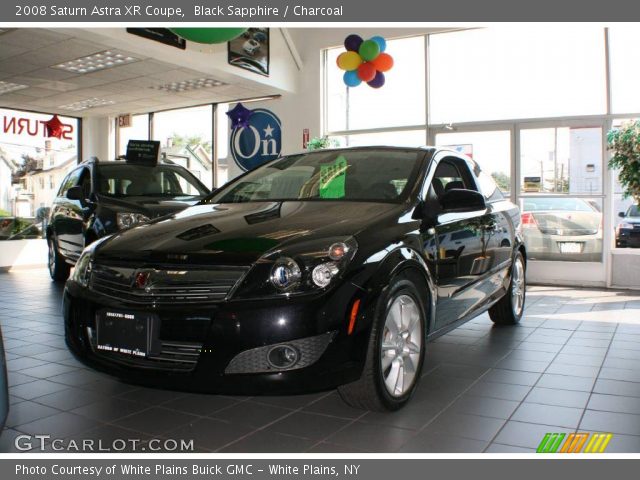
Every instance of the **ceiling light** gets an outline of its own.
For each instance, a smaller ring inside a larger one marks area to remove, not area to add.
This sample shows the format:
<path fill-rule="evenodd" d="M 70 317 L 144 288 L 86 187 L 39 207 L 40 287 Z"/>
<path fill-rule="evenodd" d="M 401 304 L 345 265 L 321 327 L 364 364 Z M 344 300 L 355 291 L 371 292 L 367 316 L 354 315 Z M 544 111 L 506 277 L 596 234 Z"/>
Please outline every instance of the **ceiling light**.
<path fill-rule="evenodd" d="M 153 89 L 162 90 L 174 93 L 177 93 L 205 88 L 219 87 L 220 86 L 227 85 L 223 82 L 212 78 L 200 78 L 198 79 L 187 80 L 149 87 Z"/>
<path fill-rule="evenodd" d="M 79 58 L 56 65 L 52 67 L 73 73 L 82 74 L 90 73 L 101 70 L 132 63 L 141 60 L 127 54 L 113 50 L 108 50 L 91 55 Z"/>
<path fill-rule="evenodd" d="M 0 95 L 11 92 L 24 89 L 29 87 L 26 85 L 19 84 L 8 82 L 0 81 Z"/>
<path fill-rule="evenodd" d="M 71 111 L 81 111 L 93 108 L 104 106 L 111 105 L 115 103 L 115 101 L 96 98 L 91 98 L 80 101 L 60 106 L 58 108 Z"/>

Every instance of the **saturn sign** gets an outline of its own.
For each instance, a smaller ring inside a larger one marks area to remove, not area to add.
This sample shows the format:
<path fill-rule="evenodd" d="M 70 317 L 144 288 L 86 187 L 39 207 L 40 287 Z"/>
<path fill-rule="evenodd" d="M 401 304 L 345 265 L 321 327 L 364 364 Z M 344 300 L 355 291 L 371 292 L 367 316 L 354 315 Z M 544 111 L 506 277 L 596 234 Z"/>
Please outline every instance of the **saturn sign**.
<path fill-rule="evenodd" d="M 265 109 L 259 108 L 253 110 L 248 122 L 248 126 L 243 126 L 233 129 L 230 140 L 230 149 L 232 156 L 239 167 L 246 172 L 280 156 L 282 146 L 281 133 L 281 121 L 273 112 Z"/>

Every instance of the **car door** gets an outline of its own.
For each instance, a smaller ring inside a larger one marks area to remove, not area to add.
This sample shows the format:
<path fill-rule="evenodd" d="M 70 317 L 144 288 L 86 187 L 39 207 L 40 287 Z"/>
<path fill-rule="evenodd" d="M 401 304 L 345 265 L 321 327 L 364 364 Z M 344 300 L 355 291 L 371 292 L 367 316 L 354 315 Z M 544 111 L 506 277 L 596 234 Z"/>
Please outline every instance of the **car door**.
<path fill-rule="evenodd" d="M 75 186 L 79 186 L 83 187 L 83 191 L 88 188 L 90 192 L 90 170 L 86 167 L 80 167 L 71 174 L 68 181 L 69 185 L 65 192 L 65 196 L 61 199 L 63 214 L 57 230 L 59 247 L 65 256 L 73 260 L 78 258 L 84 247 L 84 242 L 85 206 L 84 201 L 69 199 L 66 195 L 68 189 Z"/>
<path fill-rule="evenodd" d="M 445 154 L 437 162 L 429 190 L 427 204 L 432 213 L 435 247 L 436 282 L 438 295 L 437 306 L 436 330 L 461 318 L 473 311 L 484 298 L 484 294 L 477 283 L 490 266 L 490 244 L 486 230 L 492 224 L 490 215 L 486 209 L 462 212 L 447 212 L 442 209 L 440 200 L 447 191 L 454 189 L 464 189 L 477 191 L 477 186 L 465 160 L 459 157 Z"/>
<path fill-rule="evenodd" d="M 63 181 L 53 205 L 50 218 L 50 223 L 51 231 L 57 243 L 60 252 L 66 257 L 73 257 L 74 250 L 72 241 L 74 206 L 74 202 L 66 197 L 68 190 L 72 187 L 76 185 L 82 172 L 82 168 L 77 168 L 68 174 Z"/>

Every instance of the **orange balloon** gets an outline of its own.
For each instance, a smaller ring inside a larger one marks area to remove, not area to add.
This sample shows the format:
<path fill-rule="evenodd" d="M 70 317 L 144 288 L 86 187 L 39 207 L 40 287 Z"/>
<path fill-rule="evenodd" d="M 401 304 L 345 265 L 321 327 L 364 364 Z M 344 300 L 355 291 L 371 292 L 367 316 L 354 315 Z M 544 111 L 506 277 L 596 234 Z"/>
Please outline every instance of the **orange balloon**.
<path fill-rule="evenodd" d="M 372 62 L 376 69 L 381 72 L 387 72 L 393 67 L 394 63 L 393 58 L 388 54 L 383 52 L 378 55 Z"/>

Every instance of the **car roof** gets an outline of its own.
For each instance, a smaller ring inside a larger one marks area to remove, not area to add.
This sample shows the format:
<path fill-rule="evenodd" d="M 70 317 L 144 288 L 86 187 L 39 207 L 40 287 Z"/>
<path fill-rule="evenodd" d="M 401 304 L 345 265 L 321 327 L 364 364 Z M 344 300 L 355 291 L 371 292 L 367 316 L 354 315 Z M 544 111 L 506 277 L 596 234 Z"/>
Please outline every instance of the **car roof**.
<path fill-rule="evenodd" d="M 402 146 L 376 145 L 372 145 L 368 146 L 339 147 L 308 151 L 307 150 L 295 152 L 283 156 L 306 154 L 306 153 L 329 152 L 354 151 L 355 150 L 391 150 L 425 152 L 432 152 L 444 150 L 449 150 L 454 153 L 458 153 L 450 149 L 430 146 L 422 146 L 418 147 Z"/>

